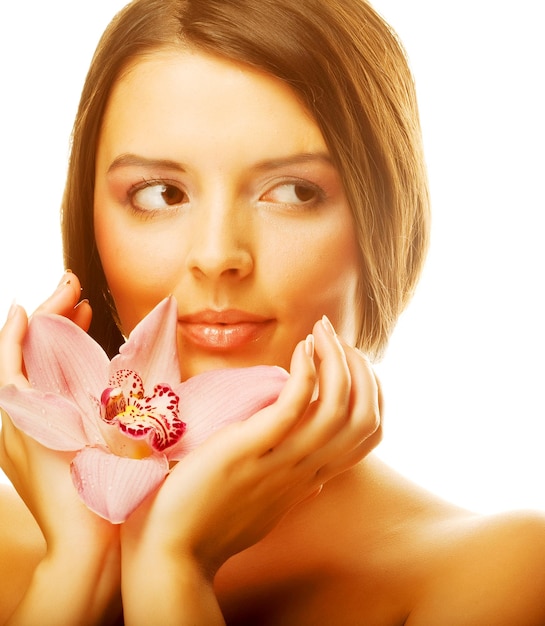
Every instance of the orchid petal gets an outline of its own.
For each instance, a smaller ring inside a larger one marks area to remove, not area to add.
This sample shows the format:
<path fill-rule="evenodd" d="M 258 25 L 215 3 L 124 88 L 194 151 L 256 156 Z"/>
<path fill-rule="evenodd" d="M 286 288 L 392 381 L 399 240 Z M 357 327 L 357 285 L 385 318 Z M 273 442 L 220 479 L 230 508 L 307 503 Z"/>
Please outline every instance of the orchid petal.
<path fill-rule="evenodd" d="M 251 367 L 209 371 L 195 376 L 175 388 L 180 398 L 179 406 L 181 419 L 187 424 L 187 430 L 180 442 L 165 452 L 170 460 L 178 460 L 205 441 L 210 435 L 220 428 L 234 422 L 245 420 L 261 409 L 271 404 L 276 400 L 288 377 L 287 372 L 281 368 L 272 366 L 255 366 Z"/>
<path fill-rule="evenodd" d="M 177 384 L 180 380 L 180 373 L 176 342 L 177 322 L 177 307 L 176 300 L 172 297 L 168 297 L 158 304 L 132 331 L 127 342 L 121 346 L 119 354 L 114 357 L 110 365 L 110 374 L 114 375 L 117 370 L 131 370 L 137 372 L 144 382 L 144 386 L 149 389 L 158 384 L 164 383 Z"/>
<path fill-rule="evenodd" d="M 113 523 L 122 523 L 164 480 L 168 473 L 170 460 L 178 460 L 222 426 L 245 419 L 276 400 L 288 377 L 282 368 L 266 366 L 210 371 L 181 383 L 177 347 L 177 303 L 171 296 L 164 300 L 135 327 L 119 354 L 110 362 L 101 347 L 74 323 L 60 316 L 43 314 L 33 317 L 23 344 L 23 356 L 32 389 L 20 390 L 11 385 L 0 390 L 0 403 L 12 417 L 16 426 L 47 447 L 57 450 L 79 450 L 71 464 L 72 480 L 83 502 L 99 515 Z M 101 435 L 101 428 L 116 436 Z M 184 437 L 185 422 L 188 427 Z"/>
<path fill-rule="evenodd" d="M 23 355 L 29 381 L 33 387 L 60 395 L 73 401 L 81 410 L 88 437 L 91 442 L 101 440 L 98 427 L 93 417 L 97 410 L 97 400 L 106 386 L 108 373 L 109 359 L 101 347 L 84 331 L 71 321 L 59 315 L 39 314 L 31 319 L 23 345 Z"/>
<path fill-rule="evenodd" d="M 150 494 L 162 483 L 169 470 L 167 458 L 163 456 L 151 456 L 144 459 L 135 459 L 116 456 L 101 448 L 84 448 L 72 461 L 71 469 L 72 479 L 81 498 L 88 508 L 112 523 L 117 524 L 124 522 L 127 518 L 142 502 Z"/>
<path fill-rule="evenodd" d="M 69 451 L 80 450 L 88 443 L 80 412 L 77 406 L 61 396 L 51 393 L 33 389 L 20 389 L 11 384 L 0 389 L 0 405 L 8 414 L 16 427 L 49 449 L 63 451 Z"/>

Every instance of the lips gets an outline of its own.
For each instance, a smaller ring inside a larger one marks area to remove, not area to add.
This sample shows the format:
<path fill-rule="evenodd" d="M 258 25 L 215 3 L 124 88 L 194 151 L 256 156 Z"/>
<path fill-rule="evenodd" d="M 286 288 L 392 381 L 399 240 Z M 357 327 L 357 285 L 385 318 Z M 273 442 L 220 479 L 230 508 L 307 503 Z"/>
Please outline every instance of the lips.
<path fill-rule="evenodd" d="M 240 349 L 260 339 L 269 329 L 273 323 L 272 319 L 239 310 L 232 309 L 220 311 L 208 310 L 179 317 L 179 327 L 184 338 L 196 346 L 206 350 L 221 351 Z"/>

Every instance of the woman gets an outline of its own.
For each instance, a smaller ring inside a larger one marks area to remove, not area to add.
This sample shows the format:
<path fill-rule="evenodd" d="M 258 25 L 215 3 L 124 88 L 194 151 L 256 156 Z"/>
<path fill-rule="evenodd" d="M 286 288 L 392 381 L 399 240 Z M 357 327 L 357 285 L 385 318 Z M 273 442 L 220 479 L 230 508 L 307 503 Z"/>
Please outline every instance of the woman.
<path fill-rule="evenodd" d="M 12 494 L 3 499 L 2 564 L 17 563 L 15 576 L 2 565 L 2 619 L 8 623 L 81 623 L 109 623 L 123 607 L 125 623 L 342 624 L 539 624 L 545 621 L 543 605 L 545 526 L 540 516 L 479 517 L 443 502 L 404 480 L 369 454 L 380 440 L 380 391 L 361 349 L 373 356 L 379 354 L 416 284 L 427 246 L 428 198 L 413 85 L 400 45 L 389 28 L 365 2 L 136 0 L 114 19 L 99 46 L 86 81 L 76 122 L 63 214 L 66 273 L 55 293 L 40 309 L 69 316 L 114 354 L 127 333 L 168 293 L 177 296 L 182 379 L 215 368 L 267 364 L 289 368 L 290 378 L 277 403 L 238 427 L 221 431 L 175 467 L 163 486 L 118 529 L 92 514 L 75 498 L 64 455 L 52 454 L 14 429 L 3 414 L 3 466 L 35 520 Z M 0 383 L 26 385 L 21 362 L 21 345 L 27 324 L 23 310 L 14 306 L 0 337 Z M 80 302 L 80 279 L 87 301 Z"/>

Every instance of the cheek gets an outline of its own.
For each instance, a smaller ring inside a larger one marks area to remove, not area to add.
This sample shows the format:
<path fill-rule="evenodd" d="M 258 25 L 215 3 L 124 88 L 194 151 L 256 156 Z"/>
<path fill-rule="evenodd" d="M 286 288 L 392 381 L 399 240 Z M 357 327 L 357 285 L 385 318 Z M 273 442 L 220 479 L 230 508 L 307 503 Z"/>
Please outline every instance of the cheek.
<path fill-rule="evenodd" d="M 347 223 L 333 223 L 324 228 L 303 232 L 301 237 L 287 241 L 284 237 L 284 245 L 278 247 L 279 238 L 269 264 L 274 267 L 276 300 L 285 308 L 284 314 L 289 317 L 306 332 L 324 314 L 329 317 L 339 333 L 348 341 L 355 342 L 359 316 L 357 304 L 361 280 L 361 266 L 358 249 L 351 221 Z"/>
<path fill-rule="evenodd" d="M 114 300 L 124 333 L 127 334 L 145 314 L 151 310 L 155 304 L 172 291 L 172 284 L 177 268 L 170 252 L 172 247 L 165 240 L 161 246 L 153 245 L 154 237 L 132 231 L 127 235 L 128 230 L 124 227 L 122 222 L 114 219 L 101 219 L 101 212 L 95 212 L 95 234 L 98 251 L 110 291 Z"/>

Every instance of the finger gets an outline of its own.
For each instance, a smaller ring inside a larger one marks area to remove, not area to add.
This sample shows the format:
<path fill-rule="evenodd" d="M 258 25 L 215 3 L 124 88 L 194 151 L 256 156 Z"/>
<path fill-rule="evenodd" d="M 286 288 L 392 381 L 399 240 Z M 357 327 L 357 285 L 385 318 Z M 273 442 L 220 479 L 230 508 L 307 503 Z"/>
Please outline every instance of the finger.
<path fill-rule="evenodd" d="M 315 481 L 318 485 L 324 483 L 336 476 L 352 467 L 361 461 L 375 449 L 380 444 L 383 434 L 382 424 L 374 431 L 374 433 L 349 452 L 332 459 L 317 470 L 315 476 Z"/>
<path fill-rule="evenodd" d="M 362 440 L 374 433 L 381 423 L 382 401 L 382 394 L 379 381 L 367 356 L 359 350 L 352 347 L 341 340 L 351 374 L 350 420 L 356 432 L 360 432 Z"/>
<path fill-rule="evenodd" d="M 34 314 L 47 313 L 58 314 L 72 319 L 74 308 L 77 304 L 81 296 L 81 287 L 78 277 L 70 271 L 68 269 L 63 275 L 57 287 L 50 297 L 37 308 Z"/>
<path fill-rule="evenodd" d="M 318 379 L 318 394 L 315 400 L 308 406 L 304 416 L 297 427 L 283 443 L 281 447 L 283 457 L 278 456 L 278 461 L 284 463 L 290 458 L 295 465 L 324 446 L 344 427 L 349 413 L 351 381 L 349 368 L 344 351 L 329 321 L 325 319 L 316 324 L 313 329 L 313 334 L 316 339 L 316 354 L 320 361 Z"/>
<path fill-rule="evenodd" d="M 314 431 L 317 436 L 327 439 L 342 427 L 349 408 L 351 387 L 351 374 L 344 349 L 329 320 L 325 316 L 322 320 L 316 323 L 313 330 L 316 340 L 316 354 L 320 361 L 319 368 L 319 386 L 317 398 L 313 405 L 313 412 L 312 419 L 305 422 L 310 428 L 307 437 Z"/>
<path fill-rule="evenodd" d="M 22 372 L 22 343 L 28 324 L 27 314 L 21 306 L 13 304 L 10 308 L 4 327 L 0 331 L 0 385 L 15 384 L 21 387 L 28 387 L 28 382 Z M 14 426 L 8 414 L 0 408 L 1 423 L 0 436 L 0 466 L 9 479 L 13 480 L 13 473 L 12 468 L 14 463 L 21 462 L 24 457 L 24 453 L 20 434 Z"/>
<path fill-rule="evenodd" d="M 305 341 L 299 342 L 294 351 L 290 368 L 290 375 L 279 396 L 275 403 L 261 410 L 244 422 L 235 423 L 221 430 L 216 434 L 223 450 L 231 449 L 238 458 L 250 454 L 253 458 L 263 456 L 279 446 L 302 418 L 312 399 L 317 380 L 313 354 L 314 342 L 311 334 Z M 232 437 L 232 443 L 230 447 L 225 438 Z"/>
<path fill-rule="evenodd" d="M 73 322 L 79 326 L 82 329 L 87 332 L 90 326 L 92 317 L 92 310 L 88 300 L 82 300 L 74 307 L 71 318 Z"/>
<path fill-rule="evenodd" d="M 17 466 L 21 472 L 26 465 L 26 455 L 24 437 L 21 432 L 16 429 L 7 413 L 0 408 L 1 422 L 2 426 L 0 430 L 0 467 L 11 482 L 15 485 L 17 474 L 13 469 Z"/>
<path fill-rule="evenodd" d="M 361 460 L 379 443 L 382 437 L 381 411 L 382 407 L 382 394 L 379 381 L 374 372 L 368 359 L 359 351 L 350 347 L 342 341 L 351 375 L 350 404 L 348 418 L 343 428 L 329 441 L 327 446 L 317 452 L 310 461 L 317 467 L 322 480 L 326 480 Z"/>
<path fill-rule="evenodd" d="M 22 352 L 22 344 L 28 325 L 28 320 L 25 310 L 19 305 L 13 304 L 9 311 L 7 320 L 0 332 L 0 386 L 10 384 L 14 384 L 20 386 L 28 386 L 28 382 L 22 372 L 23 363 Z"/>

